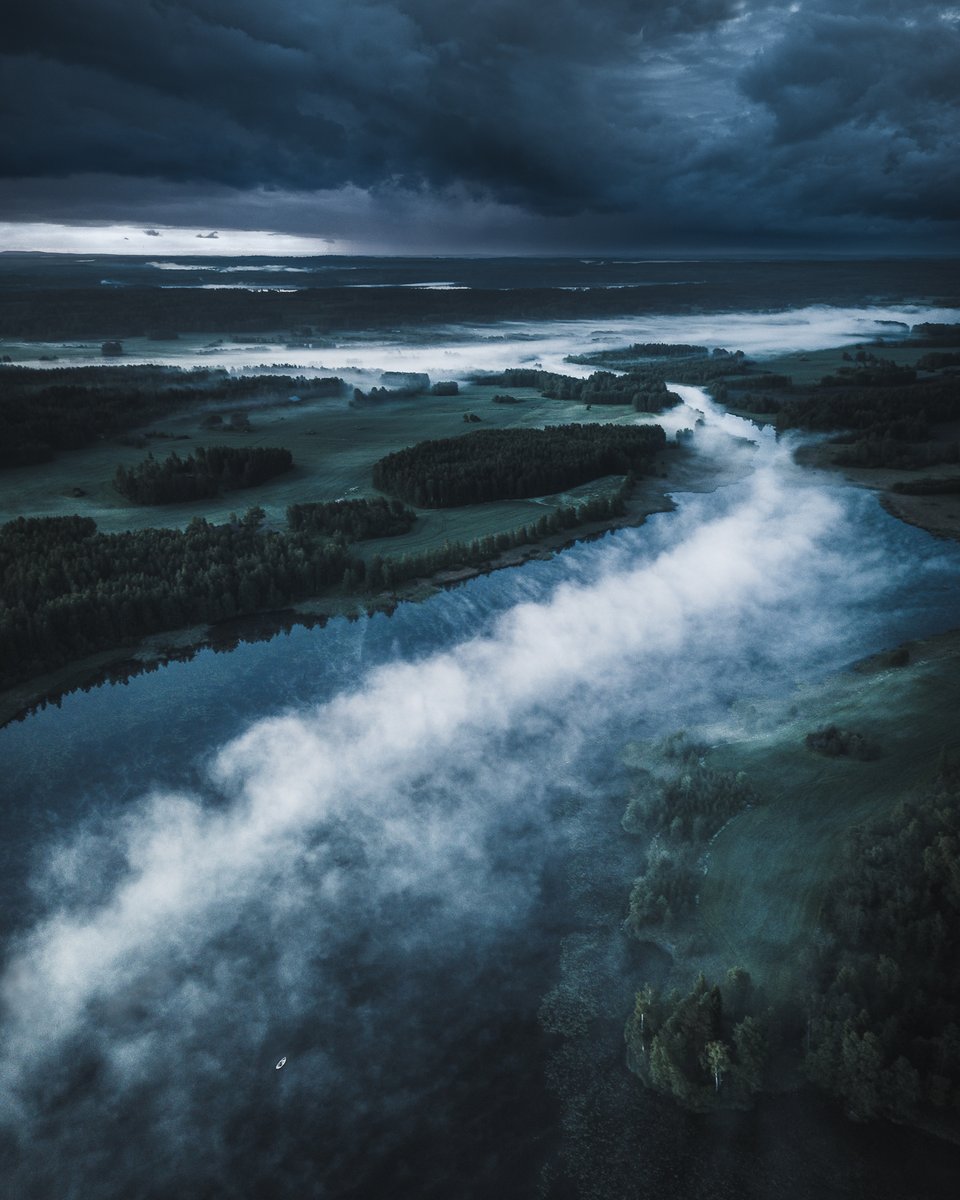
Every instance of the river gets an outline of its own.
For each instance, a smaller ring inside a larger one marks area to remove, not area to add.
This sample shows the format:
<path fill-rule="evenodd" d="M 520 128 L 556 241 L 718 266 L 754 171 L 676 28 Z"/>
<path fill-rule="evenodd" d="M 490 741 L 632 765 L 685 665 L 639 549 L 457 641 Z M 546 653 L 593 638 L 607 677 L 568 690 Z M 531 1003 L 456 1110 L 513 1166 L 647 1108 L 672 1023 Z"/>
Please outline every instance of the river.
<path fill-rule="evenodd" d="M 544 995 L 559 984 L 631 986 L 664 966 L 618 933 L 637 851 L 618 825 L 628 785 L 622 747 L 684 728 L 716 732 L 731 725 L 742 702 L 778 698 L 879 648 L 960 625 L 960 549 L 888 518 L 873 496 L 795 467 L 788 445 L 719 412 L 699 389 L 683 388 L 702 444 L 749 433 L 755 448 L 728 446 L 750 464 L 746 479 L 710 494 L 677 495 L 677 510 L 542 561 L 482 577 L 394 613 L 292 632 L 75 695 L 0 732 L 5 793 L 3 1017 L 0 1088 L 9 1195 L 28 1197 L 533 1197 L 541 1185 L 552 1195 L 883 1197 L 951 1195 L 957 1151 L 903 1132 L 856 1129 L 805 1096 L 768 1101 L 754 1116 L 690 1118 L 642 1089 L 625 1070 L 618 1028 L 600 1020 L 590 1063 L 574 1062 L 537 1018 Z M 579 1089 L 590 1098 L 595 1123 L 571 1116 Z"/>

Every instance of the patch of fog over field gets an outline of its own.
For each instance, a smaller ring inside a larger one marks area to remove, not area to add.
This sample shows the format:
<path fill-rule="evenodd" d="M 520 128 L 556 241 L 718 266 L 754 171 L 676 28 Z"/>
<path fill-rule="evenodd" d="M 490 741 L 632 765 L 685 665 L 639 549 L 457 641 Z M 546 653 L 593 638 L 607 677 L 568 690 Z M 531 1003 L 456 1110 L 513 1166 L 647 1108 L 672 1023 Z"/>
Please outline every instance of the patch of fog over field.
<path fill-rule="evenodd" d="M 924 568 L 866 543 L 842 496 L 792 465 L 789 446 L 761 437 L 747 482 L 684 503 L 676 514 L 590 546 L 589 576 L 564 581 L 542 600 L 516 603 L 482 636 L 469 635 L 444 652 L 376 668 L 327 703 L 259 722 L 217 751 L 203 793 L 147 793 L 116 822 L 76 828 L 54 847 L 33 881 L 34 902 L 8 949 L 3 970 L 0 1060 L 0 1151 L 13 1150 L 7 1185 L 19 1196 L 195 1195 L 204 1181 L 219 1195 L 247 1195 L 258 1172 L 274 1172 L 271 1195 L 320 1195 L 318 1179 L 338 1181 L 401 1143 L 418 1121 L 442 1122 L 452 1045 L 475 1026 L 506 1017 L 520 1003 L 517 960 L 536 942 L 551 953 L 548 871 L 592 822 L 608 830 L 617 817 L 591 810 L 594 781 L 627 735 L 658 736 L 691 722 L 720 721 L 738 698 L 787 689 L 814 664 L 840 663 L 863 636 L 862 622 L 908 571 L 920 586 Z M 718 412 L 699 389 L 684 388 L 684 400 L 705 414 L 704 441 L 752 428 Z"/>
<path fill-rule="evenodd" d="M 910 305 L 853 307 L 814 306 L 777 312 L 667 315 L 663 314 L 598 321 L 562 321 L 502 322 L 496 325 L 425 328 L 384 337 L 374 333 L 311 346 L 307 337 L 295 344 L 202 344 L 198 337 L 141 346 L 134 342 L 126 343 L 124 357 L 110 361 L 131 365 L 159 363 L 184 367 L 221 367 L 251 373 L 262 367 L 283 367 L 307 374 L 340 375 L 359 383 L 377 379 L 381 371 L 427 372 L 432 378 L 466 380 L 484 372 L 499 372 L 515 366 L 532 366 L 585 378 L 597 368 L 566 362 L 567 357 L 639 343 L 683 343 L 743 350 L 746 355 L 762 358 L 786 352 L 834 348 L 880 337 L 892 340 L 906 335 L 911 325 L 927 322 L 956 323 L 956 309 Z M 98 344 L 33 343 L 10 346 L 16 360 L 34 366 L 104 364 Z M 40 362 L 40 356 L 57 356 L 57 362 Z"/>

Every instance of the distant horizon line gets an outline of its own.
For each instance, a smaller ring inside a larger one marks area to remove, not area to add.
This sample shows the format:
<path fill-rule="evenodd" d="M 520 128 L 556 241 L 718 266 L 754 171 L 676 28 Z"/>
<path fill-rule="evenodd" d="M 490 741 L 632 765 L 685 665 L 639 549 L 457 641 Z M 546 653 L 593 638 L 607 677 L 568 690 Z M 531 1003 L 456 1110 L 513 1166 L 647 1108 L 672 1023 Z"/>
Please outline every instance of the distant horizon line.
<path fill-rule="evenodd" d="M 916 248 L 871 252 L 864 250 L 754 250 L 739 248 L 730 250 L 704 249 L 685 254 L 677 251 L 659 256 L 644 251 L 594 252 L 585 251 L 555 252 L 453 252 L 431 253 L 365 252 L 264 253 L 234 252 L 172 253 L 168 256 L 125 250 L 97 251 L 0 249 L 0 258 L 28 257 L 33 258 L 69 258 L 79 262 L 100 259 L 138 259 L 146 262 L 157 261 L 199 260 L 358 259 L 409 261 L 484 260 L 512 259 L 523 260 L 563 260 L 580 261 L 587 265 L 592 262 L 621 262 L 625 264 L 684 263 L 729 258 L 796 262 L 826 260 L 869 261 L 899 260 L 960 259 L 960 248 L 921 250 Z"/>

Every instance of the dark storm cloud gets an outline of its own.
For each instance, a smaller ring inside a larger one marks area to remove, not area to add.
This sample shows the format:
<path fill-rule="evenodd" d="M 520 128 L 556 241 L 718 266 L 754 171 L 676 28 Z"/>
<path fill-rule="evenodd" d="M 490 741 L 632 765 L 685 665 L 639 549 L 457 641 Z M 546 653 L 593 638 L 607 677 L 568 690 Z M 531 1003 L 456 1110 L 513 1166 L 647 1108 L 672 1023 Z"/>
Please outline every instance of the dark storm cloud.
<path fill-rule="evenodd" d="M 905 8 L 880 2 L 865 6 L 858 16 L 818 12 L 798 16 L 789 37 L 757 58 L 742 75 L 742 91 L 773 117 L 769 161 L 781 170 L 795 166 L 801 173 L 797 189 L 807 208 L 819 197 L 825 212 L 863 211 L 896 217 L 923 214 L 934 218 L 957 219 L 960 176 L 956 152 L 960 59 L 960 23 L 939 7 L 921 5 Z"/>
<path fill-rule="evenodd" d="M 563 219 L 592 214 L 639 230 L 824 229 L 850 218 L 909 222 L 953 219 L 957 179 L 951 137 L 957 125 L 960 20 L 941 5 L 892 5 L 883 0 L 785 3 L 766 0 L 557 0 L 550 7 L 504 0 L 464 0 L 453 6 L 430 0 L 286 0 L 267 6 L 247 0 L 191 0 L 181 4 L 110 0 L 41 0 L 4 32 L 0 170 L 10 181 L 85 176 L 142 180 L 142 198 L 161 180 L 198 199 L 224 187 L 243 194 L 258 188 L 306 196 L 350 187 L 390 199 L 429 194 L 456 212 L 465 199 Z M 288 215 L 286 228 L 303 228 L 306 200 L 299 218 Z M 41 214 L 58 210 L 51 190 Z"/>
<path fill-rule="evenodd" d="M 596 154 L 595 116 L 610 123 L 618 85 L 607 73 L 611 67 L 627 67 L 642 37 L 710 27 L 736 11 L 730 0 L 697 0 L 664 9 L 654 2 L 560 0 L 546 21 L 540 8 L 487 1 L 448 8 L 431 2 L 282 4 L 265 12 L 260 5 L 196 1 L 180 6 L 98 0 L 82 7 L 66 1 L 37 5 L 8 40 L 7 106 L 14 115 L 3 158 L 7 174 L 24 175 L 87 171 L 129 173 L 231 184 L 317 188 L 400 179 L 442 185 L 463 180 L 489 188 L 502 199 L 519 197 L 542 208 L 588 201 L 597 189 L 584 170 L 586 158 L 603 171 L 605 154 Z"/>

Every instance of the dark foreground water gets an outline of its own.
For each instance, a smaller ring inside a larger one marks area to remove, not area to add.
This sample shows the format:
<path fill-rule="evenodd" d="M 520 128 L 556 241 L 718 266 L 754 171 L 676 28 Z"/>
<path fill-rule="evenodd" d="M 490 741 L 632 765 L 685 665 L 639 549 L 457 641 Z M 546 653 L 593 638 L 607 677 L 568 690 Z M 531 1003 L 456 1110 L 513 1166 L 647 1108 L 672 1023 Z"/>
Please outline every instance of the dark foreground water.
<path fill-rule="evenodd" d="M 953 1196 L 958 1150 L 893 1127 L 856 1128 L 811 1096 L 768 1098 L 755 1113 L 690 1117 L 642 1089 L 623 1067 L 622 1026 L 632 989 L 667 965 L 618 932 L 638 851 L 618 826 L 627 785 L 619 755 L 624 743 L 723 719 L 741 700 L 774 697 L 885 645 L 960 625 L 960 549 L 888 519 L 871 496 L 823 486 L 767 441 L 747 482 L 681 502 L 680 510 L 542 562 L 488 576 L 386 616 L 305 629 L 90 691 L 2 730 L 4 999 L 0 1077 L 2 1175 L 11 1197 L 533 1197 L 872 1197 Z M 562 1008 L 587 1016 L 576 1038 L 545 1032 L 540 1016 Z"/>

